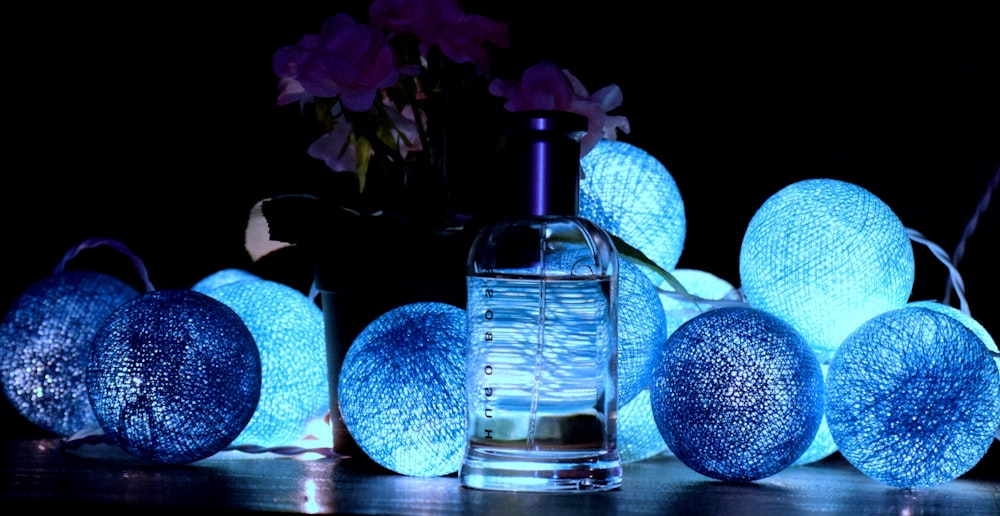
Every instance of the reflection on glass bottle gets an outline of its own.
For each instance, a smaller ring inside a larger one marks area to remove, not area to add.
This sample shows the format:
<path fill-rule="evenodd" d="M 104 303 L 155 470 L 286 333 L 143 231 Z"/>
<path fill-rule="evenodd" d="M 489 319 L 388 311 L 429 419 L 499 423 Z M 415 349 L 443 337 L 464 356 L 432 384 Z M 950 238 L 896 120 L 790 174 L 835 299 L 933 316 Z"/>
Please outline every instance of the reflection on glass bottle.
<path fill-rule="evenodd" d="M 459 475 L 464 486 L 480 489 L 542 491 L 586 491 L 614 489 L 622 484 L 622 471 L 616 445 L 617 395 L 617 313 L 618 257 L 611 239 L 602 228 L 578 216 L 579 166 L 579 138 L 586 126 L 585 118 L 564 111 L 514 112 L 514 126 L 508 140 L 510 152 L 523 159 L 511 173 L 521 194 L 510 199 L 508 213 L 483 229 L 473 243 L 468 259 L 467 294 L 469 354 L 467 358 L 468 444 Z"/>

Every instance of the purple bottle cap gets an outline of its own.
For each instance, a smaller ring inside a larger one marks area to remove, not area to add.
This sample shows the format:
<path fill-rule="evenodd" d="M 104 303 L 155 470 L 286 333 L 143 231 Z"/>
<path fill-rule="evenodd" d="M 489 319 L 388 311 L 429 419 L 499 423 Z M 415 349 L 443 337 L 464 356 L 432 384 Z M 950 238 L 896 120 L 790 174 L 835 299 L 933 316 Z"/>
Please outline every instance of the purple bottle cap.
<path fill-rule="evenodd" d="M 564 111 L 546 110 L 513 112 L 509 142 L 512 159 L 512 178 L 515 182 L 510 207 L 512 214 L 536 216 L 543 215 L 578 215 L 580 167 L 580 140 L 587 127 L 587 119 L 581 115 Z"/>

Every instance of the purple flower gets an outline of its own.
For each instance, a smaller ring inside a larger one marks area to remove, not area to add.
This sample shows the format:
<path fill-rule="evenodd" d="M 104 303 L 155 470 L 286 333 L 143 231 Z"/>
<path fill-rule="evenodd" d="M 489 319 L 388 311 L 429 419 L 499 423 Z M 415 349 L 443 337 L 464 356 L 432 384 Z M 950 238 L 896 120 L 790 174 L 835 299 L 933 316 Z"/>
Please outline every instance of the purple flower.
<path fill-rule="evenodd" d="M 394 34 L 412 34 L 418 38 L 421 54 L 425 56 L 430 47 L 437 46 L 445 56 L 457 63 L 472 62 L 479 74 L 488 75 L 490 70 L 488 53 L 485 44 L 490 42 L 500 48 L 507 48 L 509 44 L 507 25 L 479 15 L 471 15 L 463 12 L 457 0 L 374 0 L 369 11 L 373 25 Z"/>
<path fill-rule="evenodd" d="M 489 93 L 495 96 L 508 99 L 504 106 L 509 112 L 538 109 L 568 111 L 586 116 L 588 120 L 588 129 L 581 142 L 581 157 L 589 152 L 601 139 L 616 140 L 618 128 L 627 134 L 630 129 L 628 120 L 621 116 L 610 116 L 606 113 L 622 105 L 622 94 L 619 86 L 611 85 L 601 89 L 591 95 L 579 80 L 567 70 L 563 70 L 550 62 L 542 61 L 525 70 L 520 81 L 496 79 L 489 84 Z"/>
<path fill-rule="evenodd" d="M 307 150 L 309 156 L 323 161 L 329 169 L 335 172 L 353 172 L 358 174 L 362 188 L 364 184 L 364 177 L 370 158 L 374 155 L 374 151 L 366 136 L 356 134 L 354 126 L 347 118 L 342 116 L 334 116 L 327 120 L 330 130 L 312 143 Z M 385 141 L 391 148 L 398 149 L 401 157 L 405 158 L 411 152 L 423 150 L 423 144 L 417 126 L 417 117 L 426 125 L 426 113 L 409 105 L 405 106 L 401 112 L 394 107 L 384 94 L 382 98 L 385 120 L 384 130 L 377 131 L 373 136 Z"/>
<path fill-rule="evenodd" d="M 333 125 L 333 129 L 323 135 L 311 144 L 307 150 L 309 156 L 324 161 L 328 168 L 335 172 L 356 172 L 358 164 L 356 145 L 352 138 L 353 126 L 345 120 L 341 119 Z"/>
<path fill-rule="evenodd" d="M 356 23 L 348 14 L 339 13 L 328 19 L 319 34 L 306 35 L 295 45 L 280 48 L 273 56 L 272 65 L 274 72 L 281 78 L 279 104 L 308 100 L 308 97 L 338 97 L 347 110 L 358 112 L 365 111 L 372 107 L 378 89 L 393 85 L 398 80 L 399 72 L 396 58 L 385 33 L 373 27 Z"/>
<path fill-rule="evenodd" d="M 406 158 L 409 153 L 424 150 L 424 145 L 419 133 L 418 124 L 426 126 L 427 122 L 426 113 L 410 104 L 405 105 L 400 112 L 386 98 L 384 102 L 388 128 L 388 134 L 391 139 L 390 145 L 399 149 L 401 157 Z"/>
<path fill-rule="evenodd" d="M 291 76 L 282 77 L 279 81 L 279 95 L 277 101 L 278 105 L 285 105 L 294 102 L 304 103 L 311 100 L 311 96 L 307 93 L 302 85 L 295 77 Z"/>

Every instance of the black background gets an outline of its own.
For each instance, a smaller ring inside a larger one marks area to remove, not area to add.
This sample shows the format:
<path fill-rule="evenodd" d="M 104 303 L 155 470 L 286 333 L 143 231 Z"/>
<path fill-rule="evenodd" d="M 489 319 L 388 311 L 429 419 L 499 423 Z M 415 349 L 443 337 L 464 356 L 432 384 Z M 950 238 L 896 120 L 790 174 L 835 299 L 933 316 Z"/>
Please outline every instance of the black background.
<path fill-rule="evenodd" d="M 746 225 L 764 199 L 793 181 L 824 176 L 862 185 L 890 205 L 907 227 L 918 230 L 951 254 L 1000 164 L 1000 32 L 985 8 L 933 2 L 896 9 L 846 6 L 772 7 L 696 7 L 646 2 L 587 4 L 576 1 L 469 1 L 467 10 L 510 23 L 512 46 L 496 70 L 506 78 L 519 78 L 521 69 L 539 59 L 551 59 L 576 74 L 591 91 L 615 82 L 622 89 L 625 103 L 613 113 L 629 117 L 631 133 L 619 137 L 656 156 L 674 176 L 686 205 L 687 235 L 679 267 L 707 270 L 738 286 L 738 253 Z M 50 274 L 65 252 L 88 237 L 114 238 L 127 245 L 144 261 L 154 286 L 185 288 L 218 269 L 242 266 L 307 291 L 312 275 L 309 260 L 293 249 L 262 263 L 252 264 L 242 245 L 248 211 L 257 200 L 276 194 L 310 190 L 325 171 L 304 149 L 319 134 L 293 106 L 276 106 L 277 80 L 269 66 L 272 52 L 318 30 L 326 17 L 341 9 L 363 16 L 367 2 L 330 2 L 192 8 L 172 3 L 106 6 L 21 7 L 7 16 L 3 118 L 6 162 L 0 213 L 5 270 L 0 307 L 6 307 L 32 283 Z M 1000 274 L 996 273 L 1000 212 L 997 200 L 982 215 L 959 264 L 972 313 L 992 335 L 1000 335 Z M 948 271 L 923 245 L 915 245 L 917 276 L 912 299 L 942 299 Z M 111 271 L 128 281 L 137 281 L 124 257 L 108 250 L 91 250 L 74 260 L 78 267 Z M 33 430 L 5 405 L 4 430 L 17 436 Z"/>

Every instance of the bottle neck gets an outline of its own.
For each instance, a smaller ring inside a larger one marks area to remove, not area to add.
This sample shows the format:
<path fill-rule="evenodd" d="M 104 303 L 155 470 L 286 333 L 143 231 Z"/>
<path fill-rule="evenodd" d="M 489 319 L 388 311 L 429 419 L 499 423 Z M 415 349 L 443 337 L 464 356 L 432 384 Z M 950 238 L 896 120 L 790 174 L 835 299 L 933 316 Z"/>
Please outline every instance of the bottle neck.
<path fill-rule="evenodd" d="M 580 180 L 580 139 L 586 127 L 586 118 L 572 113 L 557 111 L 527 111 L 514 113 L 514 125 L 508 139 L 512 181 L 515 193 L 510 198 L 509 208 L 512 215 L 520 216 L 566 215 L 575 217 L 578 213 Z"/>

